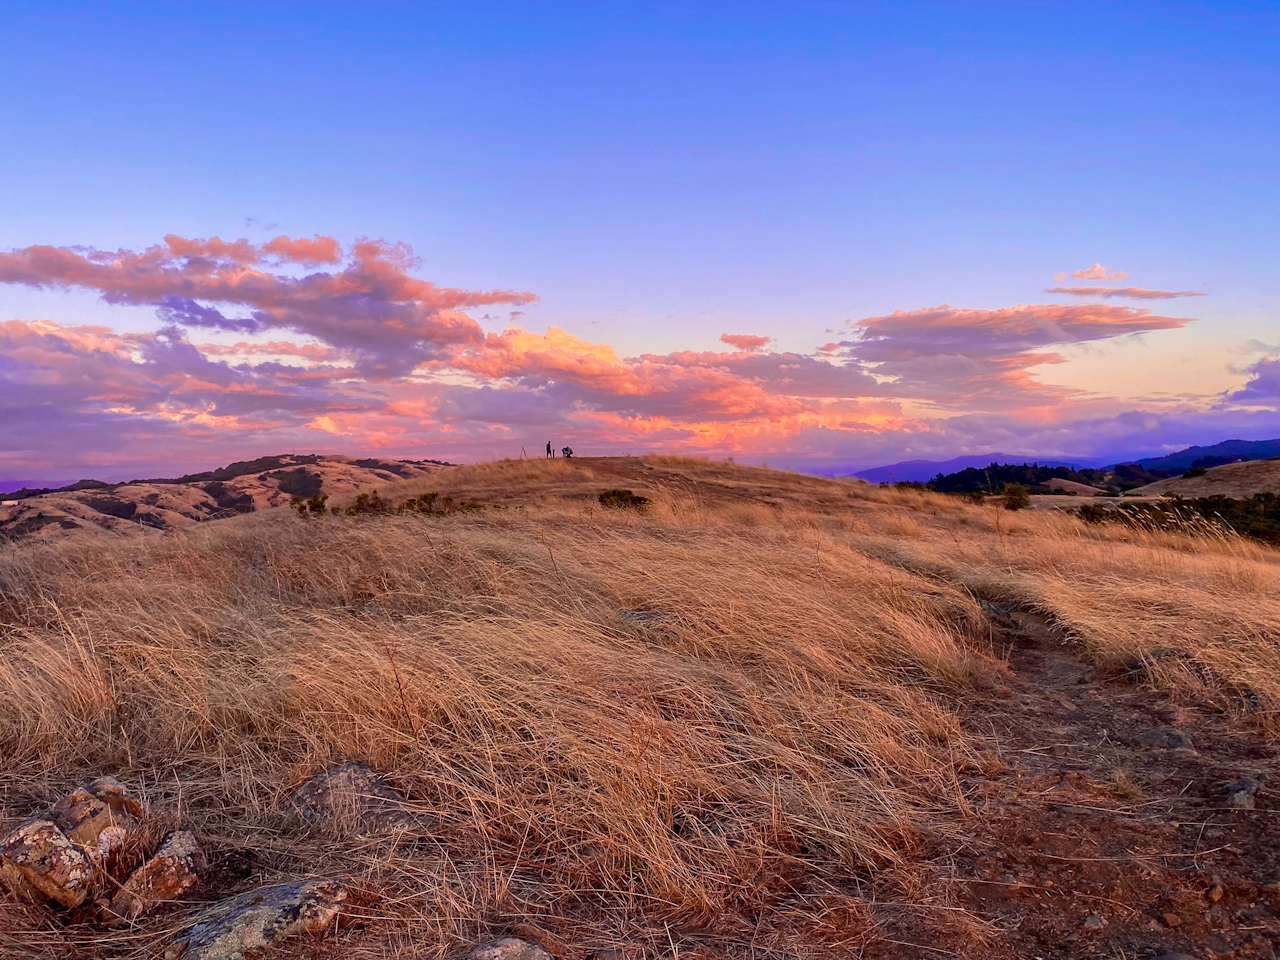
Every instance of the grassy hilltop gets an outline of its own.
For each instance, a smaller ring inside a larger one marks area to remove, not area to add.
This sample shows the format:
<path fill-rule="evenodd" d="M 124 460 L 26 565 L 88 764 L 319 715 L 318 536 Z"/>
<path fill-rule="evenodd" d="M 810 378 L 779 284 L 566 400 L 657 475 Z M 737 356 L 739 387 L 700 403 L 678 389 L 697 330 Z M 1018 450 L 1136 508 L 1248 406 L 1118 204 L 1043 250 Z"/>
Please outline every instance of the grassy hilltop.
<path fill-rule="evenodd" d="M 1263 885 L 1280 877 L 1277 817 L 1216 821 L 1230 835 L 1196 836 L 1224 777 L 1269 769 L 1280 721 L 1280 553 L 1249 540 L 1086 523 L 1062 512 L 1010 512 L 926 491 L 889 489 L 722 463 L 648 457 L 487 463 L 378 486 L 386 512 L 345 512 L 355 497 L 331 498 L 323 515 L 283 507 L 149 535 L 7 545 L 0 554 L 0 831 L 85 779 L 108 773 L 145 795 L 156 815 L 192 828 L 207 848 L 210 872 L 186 903 L 109 933 L 66 911 L 0 899 L 0 955 L 62 958 L 155 956 L 200 903 L 274 879 L 337 874 L 357 882 L 356 910 L 331 937 L 279 947 L 272 956 L 456 957 L 478 938 L 515 931 L 567 959 L 615 949 L 629 957 L 1070 956 L 1204 945 L 1236 928 L 1274 929 L 1274 910 L 1245 923 L 1229 912 L 1268 901 Z M 308 826 L 290 813 L 289 792 L 328 765 L 359 759 L 383 775 L 421 816 L 393 833 Z M 1143 747 L 1145 728 L 1189 728 L 1198 754 Z M 598 495 L 627 488 L 650 504 L 606 510 Z M 1227 887 L 1226 899 L 1202 902 L 1210 871 Z M 432 513 L 396 509 L 431 493 Z"/>

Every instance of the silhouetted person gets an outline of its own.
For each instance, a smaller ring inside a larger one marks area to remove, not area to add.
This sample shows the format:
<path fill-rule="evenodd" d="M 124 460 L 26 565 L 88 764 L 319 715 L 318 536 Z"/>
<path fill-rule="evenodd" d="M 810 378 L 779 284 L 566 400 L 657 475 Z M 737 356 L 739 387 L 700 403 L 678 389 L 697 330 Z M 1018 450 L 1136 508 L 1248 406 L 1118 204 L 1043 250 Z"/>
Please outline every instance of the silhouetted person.
<path fill-rule="evenodd" d="M 553 458 L 553 450 L 551 441 L 549 440 L 546 445 L 546 458 Z"/>
<path fill-rule="evenodd" d="M 562 451 L 562 456 L 567 459 L 572 457 L 573 453 L 571 447 L 565 446 Z"/>

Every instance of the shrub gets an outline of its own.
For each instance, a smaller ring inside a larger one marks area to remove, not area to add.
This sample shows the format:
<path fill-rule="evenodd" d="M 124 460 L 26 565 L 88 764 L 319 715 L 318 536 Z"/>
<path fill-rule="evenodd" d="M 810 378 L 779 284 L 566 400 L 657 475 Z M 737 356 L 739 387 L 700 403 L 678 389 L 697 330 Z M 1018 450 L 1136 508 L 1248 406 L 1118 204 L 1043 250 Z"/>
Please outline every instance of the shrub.
<path fill-rule="evenodd" d="M 365 514 L 379 514 L 392 512 L 392 506 L 380 497 L 379 493 L 375 490 L 372 495 L 363 493 L 358 495 L 355 502 L 347 507 L 346 511 L 347 515 L 353 516 Z"/>
<path fill-rule="evenodd" d="M 1204 476 L 1208 471 L 1202 466 L 1196 466 L 1192 465 L 1182 476 L 1185 478 L 1194 478 Z"/>
<path fill-rule="evenodd" d="M 1108 519 L 1108 515 L 1113 512 L 1100 504 L 1089 503 L 1082 505 L 1079 509 L 1079 515 L 1081 519 L 1088 523 L 1100 523 Z"/>
<path fill-rule="evenodd" d="M 323 516 L 326 512 L 326 506 L 327 496 L 316 493 L 307 500 L 297 495 L 291 498 L 290 505 L 304 518 L 310 515 Z"/>
<path fill-rule="evenodd" d="M 1030 503 L 1030 498 L 1027 489 L 1020 484 L 1010 483 L 1005 486 L 1002 496 L 1002 501 L 1005 508 L 1009 510 L 1019 510 L 1028 507 Z"/>
<path fill-rule="evenodd" d="M 613 489 L 600 493 L 597 499 L 601 505 L 609 509 L 643 508 L 651 502 L 648 498 L 638 495 L 627 489 Z"/>

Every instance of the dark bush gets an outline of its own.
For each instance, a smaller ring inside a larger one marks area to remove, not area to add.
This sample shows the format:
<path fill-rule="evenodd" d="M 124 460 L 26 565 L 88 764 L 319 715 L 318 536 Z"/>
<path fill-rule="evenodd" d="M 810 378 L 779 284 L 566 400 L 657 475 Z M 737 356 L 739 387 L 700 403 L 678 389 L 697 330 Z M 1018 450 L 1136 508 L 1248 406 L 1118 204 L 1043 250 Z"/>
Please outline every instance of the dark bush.
<path fill-rule="evenodd" d="M 382 499 L 376 490 L 372 495 L 363 493 L 358 495 L 355 502 L 347 507 L 346 514 L 352 516 L 366 514 L 380 514 L 394 512 L 390 503 Z"/>
<path fill-rule="evenodd" d="M 320 474 L 300 467 L 295 469 L 278 471 L 265 475 L 278 481 L 278 488 L 283 493 L 304 498 L 309 498 L 320 493 L 322 486 L 322 478 Z"/>
<path fill-rule="evenodd" d="M 1206 468 L 1202 466 L 1196 466 L 1192 465 L 1182 476 L 1185 478 L 1194 478 L 1204 476 L 1207 472 Z"/>
<path fill-rule="evenodd" d="M 614 489 L 599 493 L 598 500 L 601 505 L 610 509 L 643 508 L 651 503 L 648 498 L 634 494 L 631 490 L 623 489 Z"/>
<path fill-rule="evenodd" d="M 1020 484 L 1010 483 L 1005 486 L 1002 496 L 1002 501 L 1005 508 L 1009 510 L 1020 510 L 1030 506 L 1030 499 L 1027 489 Z"/>
<path fill-rule="evenodd" d="M 1100 523 L 1108 519 L 1108 515 L 1114 512 L 1099 504 L 1089 503 L 1081 506 L 1078 512 L 1082 520 L 1089 523 Z"/>

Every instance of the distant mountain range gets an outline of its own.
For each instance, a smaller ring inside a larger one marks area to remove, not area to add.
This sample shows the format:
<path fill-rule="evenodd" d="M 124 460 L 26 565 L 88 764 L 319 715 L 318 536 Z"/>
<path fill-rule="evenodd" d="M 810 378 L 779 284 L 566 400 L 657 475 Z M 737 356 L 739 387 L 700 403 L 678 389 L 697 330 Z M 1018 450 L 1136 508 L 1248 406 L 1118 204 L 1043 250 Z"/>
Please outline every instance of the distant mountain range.
<path fill-rule="evenodd" d="M 1280 457 L 1280 439 L 1256 441 L 1245 441 L 1232 439 L 1208 446 L 1192 446 L 1178 452 L 1164 456 L 1139 459 L 1134 461 L 1147 469 L 1166 470 L 1172 472 L 1184 471 L 1196 465 L 1207 467 L 1233 461 L 1252 461 Z M 1210 463 L 1197 463 L 1197 461 L 1215 461 Z"/>
<path fill-rule="evenodd" d="M 993 463 L 1008 464 L 1037 463 L 1044 466 L 1065 466 L 1073 469 L 1098 465 L 1098 461 L 1080 460 L 1065 460 L 994 452 L 985 454 L 962 456 L 943 461 L 911 460 L 855 472 L 853 476 L 871 483 L 892 482 L 926 482 L 941 474 L 948 474 L 969 468 L 985 467 Z M 1232 439 L 1205 446 L 1193 446 L 1169 455 L 1115 461 L 1107 464 L 1103 469 L 1113 469 L 1118 463 L 1137 463 L 1145 469 L 1181 473 L 1195 465 L 1210 466 L 1235 460 L 1249 461 L 1280 457 L 1280 439 L 1249 441 Z"/>
<path fill-rule="evenodd" d="M 1009 455 L 996 452 L 987 454 L 961 456 L 944 461 L 910 460 L 857 472 L 852 475 L 869 483 L 894 482 L 927 482 L 940 474 L 947 474 L 970 468 L 985 467 L 992 463 L 1037 463 L 1047 466 L 1065 466 L 1076 470 L 1080 462 L 1056 459 Z"/>

